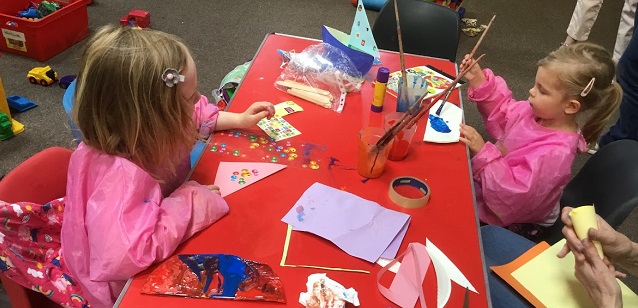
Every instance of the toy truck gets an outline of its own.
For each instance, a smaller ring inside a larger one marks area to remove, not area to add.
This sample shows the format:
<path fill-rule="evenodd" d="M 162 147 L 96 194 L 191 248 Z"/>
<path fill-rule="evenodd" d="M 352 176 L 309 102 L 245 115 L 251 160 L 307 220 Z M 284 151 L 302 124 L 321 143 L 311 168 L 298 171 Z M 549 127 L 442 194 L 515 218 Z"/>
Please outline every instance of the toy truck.
<path fill-rule="evenodd" d="M 58 75 L 49 65 L 44 67 L 36 67 L 30 70 L 27 75 L 27 79 L 34 84 L 39 84 L 43 86 L 48 86 L 58 80 Z"/>

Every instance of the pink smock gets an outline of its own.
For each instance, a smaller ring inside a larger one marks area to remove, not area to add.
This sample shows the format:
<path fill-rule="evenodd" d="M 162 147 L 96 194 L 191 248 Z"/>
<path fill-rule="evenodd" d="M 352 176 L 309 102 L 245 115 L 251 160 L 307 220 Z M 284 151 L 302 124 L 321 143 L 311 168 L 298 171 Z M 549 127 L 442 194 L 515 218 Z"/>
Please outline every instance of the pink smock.
<path fill-rule="evenodd" d="M 479 219 L 486 223 L 501 226 L 508 226 L 515 223 L 528 223 L 548 226 L 554 223 L 559 214 L 559 200 L 563 190 L 571 177 L 571 167 L 577 153 L 585 150 L 586 144 L 582 134 L 550 129 L 538 124 L 529 101 L 515 101 L 506 83 L 501 77 L 495 76 L 491 70 L 483 69 L 487 80 L 477 88 L 468 90 L 469 99 L 477 103 L 478 109 L 484 120 L 486 129 L 490 136 L 496 140 L 496 144 L 489 142 L 473 157 L 471 161 Z"/>
<path fill-rule="evenodd" d="M 61 235 L 62 257 L 92 307 L 112 307 L 127 280 L 154 263 L 165 259 L 173 253 L 179 244 L 225 215 L 229 209 L 225 199 L 192 180 L 184 183 L 189 167 L 188 159 L 180 165 L 176 176 L 162 178 L 162 185 L 148 173 L 127 159 L 111 155 L 81 143 L 71 157 L 68 174 L 66 202 Z M 196 105 L 193 117 L 200 133 L 214 131 L 219 110 L 203 96 Z M 160 169 L 156 174 L 163 174 Z"/>

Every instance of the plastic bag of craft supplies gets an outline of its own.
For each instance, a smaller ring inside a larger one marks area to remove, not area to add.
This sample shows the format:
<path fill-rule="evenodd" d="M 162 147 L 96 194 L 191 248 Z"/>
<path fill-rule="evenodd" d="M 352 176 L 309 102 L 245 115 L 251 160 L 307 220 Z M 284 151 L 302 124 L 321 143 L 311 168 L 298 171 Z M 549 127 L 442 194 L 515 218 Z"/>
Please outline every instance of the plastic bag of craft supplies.
<path fill-rule="evenodd" d="M 364 79 L 348 56 L 344 52 L 333 46 L 325 43 L 319 43 L 308 47 L 300 53 L 286 52 L 283 56 L 287 63 L 275 83 L 275 87 L 290 94 L 323 107 L 328 108 L 340 113 L 344 107 L 346 94 L 350 92 L 358 92 Z"/>

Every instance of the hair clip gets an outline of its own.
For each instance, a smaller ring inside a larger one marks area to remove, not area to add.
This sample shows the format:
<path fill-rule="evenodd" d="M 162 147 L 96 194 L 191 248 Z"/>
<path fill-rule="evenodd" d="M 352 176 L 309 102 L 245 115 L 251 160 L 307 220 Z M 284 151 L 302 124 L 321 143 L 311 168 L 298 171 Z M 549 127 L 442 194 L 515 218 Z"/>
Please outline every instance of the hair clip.
<path fill-rule="evenodd" d="M 595 79 L 595 77 L 592 77 L 592 79 L 590 81 L 582 91 L 581 90 L 580 96 L 585 98 L 592 89 L 594 85 Z"/>
<path fill-rule="evenodd" d="M 162 79 L 166 84 L 168 87 L 172 87 L 180 82 L 184 82 L 185 78 L 185 76 L 180 74 L 178 70 L 171 68 L 167 68 L 163 73 L 162 75 Z"/>

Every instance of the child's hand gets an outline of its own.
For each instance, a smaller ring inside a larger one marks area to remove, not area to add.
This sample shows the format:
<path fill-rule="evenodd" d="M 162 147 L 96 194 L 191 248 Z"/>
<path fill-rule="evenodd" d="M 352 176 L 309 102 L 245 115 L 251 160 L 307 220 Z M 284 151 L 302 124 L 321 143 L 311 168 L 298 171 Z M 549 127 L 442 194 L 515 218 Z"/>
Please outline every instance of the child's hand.
<path fill-rule="evenodd" d="M 486 79 L 478 63 L 477 63 L 463 76 L 468 79 L 470 83 L 470 87 L 475 88 L 481 85 Z M 471 66 L 477 60 L 470 58 L 469 54 L 466 54 L 463 60 L 459 69 L 463 71 Z"/>
<path fill-rule="evenodd" d="M 255 102 L 242 113 L 241 127 L 248 128 L 256 124 L 265 117 L 269 119 L 273 116 L 275 112 L 273 103 L 267 102 Z"/>
<path fill-rule="evenodd" d="M 206 185 L 206 189 L 207 187 L 210 191 L 219 195 L 221 195 L 219 187 L 214 185 Z"/>
<path fill-rule="evenodd" d="M 485 146 L 485 142 L 481 135 L 472 127 L 461 123 L 460 127 L 460 131 L 463 137 L 460 137 L 460 141 L 461 141 L 467 145 L 470 151 L 471 156 L 473 156 L 481 150 Z"/>

